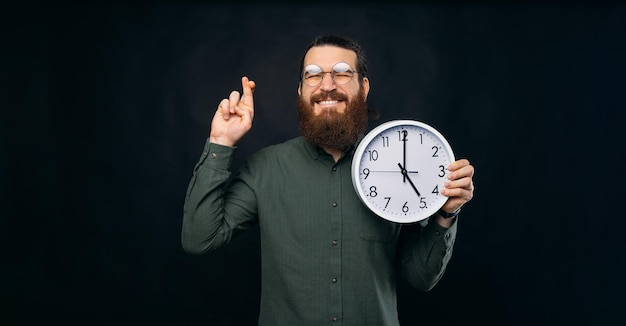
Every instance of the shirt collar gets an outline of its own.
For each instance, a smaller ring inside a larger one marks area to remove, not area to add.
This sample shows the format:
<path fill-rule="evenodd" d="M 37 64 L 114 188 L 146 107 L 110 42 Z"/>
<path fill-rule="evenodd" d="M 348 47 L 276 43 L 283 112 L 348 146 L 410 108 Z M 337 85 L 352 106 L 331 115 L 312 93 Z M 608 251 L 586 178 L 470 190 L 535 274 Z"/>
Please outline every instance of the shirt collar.
<path fill-rule="evenodd" d="M 311 143 L 303 139 L 305 149 L 312 159 L 317 160 L 322 155 L 329 155 L 319 146 Z M 356 146 L 361 142 L 364 137 L 363 133 L 357 139 L 354 145 L 350 146 L 343 151 L 344 155 L 342 156 L 352 156 L 356 150 Z"/>

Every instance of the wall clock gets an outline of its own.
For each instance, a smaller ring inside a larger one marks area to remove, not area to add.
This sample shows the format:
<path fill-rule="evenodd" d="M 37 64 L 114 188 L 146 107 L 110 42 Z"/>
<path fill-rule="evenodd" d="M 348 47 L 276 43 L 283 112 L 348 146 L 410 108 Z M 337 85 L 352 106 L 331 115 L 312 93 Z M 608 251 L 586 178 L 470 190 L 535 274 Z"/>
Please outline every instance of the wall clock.
<path fill-rule="evenodd" d="M 373 212 L 384 219 L 399 223 L 411 223 L 420 221 L 433 215 L 444 205 L 448 197 L 442 195 L 440 191 L 447 180 L 447 166 L 455 160 L 453 152 L 448 142 L 440 132 L 425 123 L 413 120 L 393 120 L 382 124 L 368 132 L 356 148 L 351 168 L 353 186 L 362 202 Z"/>

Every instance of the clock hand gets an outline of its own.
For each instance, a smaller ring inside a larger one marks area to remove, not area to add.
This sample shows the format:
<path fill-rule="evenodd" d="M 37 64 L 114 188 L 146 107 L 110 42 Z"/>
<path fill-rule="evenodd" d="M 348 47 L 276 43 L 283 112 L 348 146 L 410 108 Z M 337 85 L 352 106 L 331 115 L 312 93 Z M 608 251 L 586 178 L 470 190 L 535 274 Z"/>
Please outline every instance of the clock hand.
<path fill-rule="evenodd" d="M 402 137 L 403 145 L 403 166 L 406 166 L 406 151 L 407 131 L 405 130 L 402 131 L 403 139 Z M 406 182 L 407 177 L 407 173 L 403 173 L 403 182 Z M 401 167 L 402 170 L 406 170 L 405 169 Z"/>
<path fill-rule="evenodd" d="M 412 187 L 414 189 L 418 196 L 421 196 L 420 192 L 419 192 L 414 184 L 408 175 L 407 171 L 399 162 L 398 165 L 399 166 L 404 177 L 408 180 Z"/>

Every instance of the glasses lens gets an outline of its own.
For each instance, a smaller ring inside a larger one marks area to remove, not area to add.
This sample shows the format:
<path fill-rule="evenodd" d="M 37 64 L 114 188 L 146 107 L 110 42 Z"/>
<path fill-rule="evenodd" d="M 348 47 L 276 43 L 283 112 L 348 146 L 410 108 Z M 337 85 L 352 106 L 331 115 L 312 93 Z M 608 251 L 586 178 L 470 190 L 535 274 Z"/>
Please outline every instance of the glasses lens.
<path fill-rule="evenodd" d="M 340 73 L 347 72 L 352 70 L 350 65 L 344 62 L 340 62 L 334 65 L 333 70 L 336 73 Z"/>
<path fill-rule="evenodd" d="M 322 69 L 319 66 L 312 64 L 305 66 L 302 78 L 305 84 L 309 85 L 310 86 L 316 86 L 322 81 L 323 75 Z"/>
<path fill-rule="evenodd" d="M 335 83 L 342 85 L 349 83 L 352 80 L 354 73 L 352 70 L 350 65 L 344 62 L 338 62 L 333 68 L 333 79 Z"/>

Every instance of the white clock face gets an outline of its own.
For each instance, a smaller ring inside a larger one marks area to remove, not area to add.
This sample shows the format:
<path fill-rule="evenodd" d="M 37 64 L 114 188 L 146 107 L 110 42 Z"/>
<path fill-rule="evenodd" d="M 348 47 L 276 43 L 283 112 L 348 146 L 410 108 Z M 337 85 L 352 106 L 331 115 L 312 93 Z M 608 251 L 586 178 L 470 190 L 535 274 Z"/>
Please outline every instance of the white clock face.
<path fill-rule="evenodd" d="M 381 217 L 394 222 L 403 223 L 417 222 L 433 215 L 445 204 L 447 197 L 442 195 L 440 191 L 447 180 L 448 165 L 454 161 L 454 155 L 447 141 L 437 130 L 426 124 L 412 120 L 394 120 L 380 125 L 367 134 L 356 149 L 352 165 L 352 178 L 354 187 L 358 195 L 367 207 Z"/>

